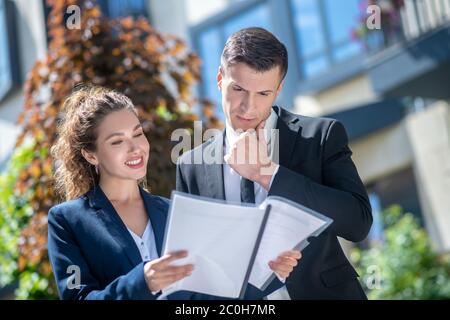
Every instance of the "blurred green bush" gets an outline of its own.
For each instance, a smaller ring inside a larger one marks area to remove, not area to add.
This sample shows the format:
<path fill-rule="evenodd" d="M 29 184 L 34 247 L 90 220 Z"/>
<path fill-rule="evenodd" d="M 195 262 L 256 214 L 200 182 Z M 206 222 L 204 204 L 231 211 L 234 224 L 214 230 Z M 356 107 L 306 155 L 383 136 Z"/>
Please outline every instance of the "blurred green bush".
<path fill-rule="evenodd" d="M 19 273 L 18 262 L 20 258 L 18 247 L 21 241 L 23 241 L 21 234 L 22 230 L 29 222 L 33 214 L 33 211 L 28 202 L 34 191 L 31 187 L 23 194 L 17 194 L 14 188 L 19 176 L 30 163 L 35 159 L 45 158 L 47 154 L 35 153 L 35 142 L 30 141 L 20 148 L 16 149 L 10 160 L 6 169 L 0 176 L 0 283 L 0 288 L 12 284 L 17 284 L 16 297 L 20 299 L 26 299 L 32 296 L 39 298 L 48 298 L 56 296 L 56 288 L 52 286 L 50 277 L 52 277 L 50 270 L 44 273 L 36 269 L 28 269 Z M 41 292 L 47 292 L 43 297 Z"/>
<path fill-rule="evenodd" d="M 425 230 L 421 228 L 416 218 L 410 213 L 404 213 L 400 206 L 391 206 L 384 211 L 382 215 L 384 226 L 384 238 L 381 242 L 372 244 L 370 249 L 364 250 L 357 248 L 352 251 L 351 258 L 361 276 L 362 284 L 368 295 L 368 299 L 450 299 L 450 256 L 438 254 L 433 247 Z"/>

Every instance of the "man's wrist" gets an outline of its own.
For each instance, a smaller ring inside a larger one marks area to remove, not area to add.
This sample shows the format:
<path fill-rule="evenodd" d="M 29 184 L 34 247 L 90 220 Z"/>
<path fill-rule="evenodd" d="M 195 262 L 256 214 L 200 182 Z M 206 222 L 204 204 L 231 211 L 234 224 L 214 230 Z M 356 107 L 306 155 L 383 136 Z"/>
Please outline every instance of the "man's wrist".
<path fill-rule="evenodd" d="M 269 165 L 267 166 L 262 166 L 260 167 L 258 176 L 254 181 L 258 183 L 264 188 L 269 191 L 271 185 L 273 181 L 274 176 L 278 170 L 279 166 L 279 165 L 271 161 Z"/>
<path fill-rule="evenodd" d="M 275 272 L 275 274 L 280 282 L 285 283 L 286 282 L 286 278 L 284 278 L 279 275 L 277 275 L 279 274 Z"/>
<path fill-rule="evenodd" d="M 271 177 L 271 179 L 269 184 L 269 188 L 266 190 L 270 190 L 270 189 L 272 185 L 276 175 L 278 171 L 280 166 L 279 164 L 275 164 L 275 169 Z"/>

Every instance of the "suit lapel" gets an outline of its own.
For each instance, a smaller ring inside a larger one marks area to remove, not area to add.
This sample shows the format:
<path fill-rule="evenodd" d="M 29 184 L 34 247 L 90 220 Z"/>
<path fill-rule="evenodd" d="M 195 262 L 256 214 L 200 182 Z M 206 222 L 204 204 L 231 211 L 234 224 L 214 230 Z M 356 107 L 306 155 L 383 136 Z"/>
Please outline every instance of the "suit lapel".
<path fill-rule="evenodd" d="M 274 109 L 278 115 L 277 126 L 279 137 L 277 141 L 279 145 L 275 147 L 279 152 L 279 164 L 285 167 L 289 168 L 291 163 L 292 156 L 301 127 L 299 126 L 298 121 L 299 120 L 297 116 L 279 107 L 275 106 Z"/>
<path fill-rule="evenodd" d="M 159 202 L 155 201 L 154 196 L 146 192 L 141 188 L 140 189 L 141 195 L 143 199 L 146 211 L 149 217 L 153 231 L 155 236 L 156 248 L 159 256 L 161 256 L 162 245 L 163 243 L 166 224 L 167 214 L 167 208 L 162 207 Z"/>
<path fill-rule="evenodd" d="M 224 136 L 223 132 L 219 135 L 215 136 L 211 142 L 205 146 L 203 150 L 203 154 L 210 157 L 215 159 L 214 163 L 210 164 L 203 161 L 203 166 L 205 174 L 205 182 L 207 187 L 206 191 L 208 197 L 225 200 L 224 184 L 223 171 L 223 150 Z M 214 154 L 218 151 L 218 155 Z M 214 155 L 213 157 L 210 155 Z"/>
<path fill-rule="evenodd" d="M 97 184 L 88 194 L 90 205 L 98 210 L 97 216 L 102 220 L 105 226 L 116 242 L 123 250 L 125 254 L 133 266 L 139 264 L 142 260 L 138 249 L 130 233 L 111 203 L 98 185 Z"/>

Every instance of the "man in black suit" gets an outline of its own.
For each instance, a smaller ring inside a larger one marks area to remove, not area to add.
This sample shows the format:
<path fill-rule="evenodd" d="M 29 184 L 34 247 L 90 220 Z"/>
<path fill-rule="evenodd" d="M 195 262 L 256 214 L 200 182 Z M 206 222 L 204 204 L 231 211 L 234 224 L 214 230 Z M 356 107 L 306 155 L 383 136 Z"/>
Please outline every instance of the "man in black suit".
<path fill-rule="evenodd" d="M 282 87 L 282 83 L 287 71 L 287 52 L 285 46 L 266 30 L 259 28 L 247 28 L 234 33 L 227 41 L 221 59 L 221 64 L 217 77 L 218 87 L 222 94 L 222 105 L 226 119 L 226 127 L 223 133 L 181 156 L 177 165 L 177 190 L 197 195 L 234 201 L 261 203 L 269 194 L 284 197 L 332 218 L 333 222 L 328 229 L 316 238 L 311 239 L 310 244 L 302 251 L 302 258 L 287 278 L 285 284 L 291 299 L 367 299 L 357 279 L 358 275 L 346 258 L 338 240 L 338 236 L 354 242 L 359 242 L 367 236 L 372 223 L 371 207 L 363 184 L 352 161 L 346 132 L 342 124 L 335 120 L 324 118 L 312 118 L 293 114 L 273 104 Z M 220 161 L 195 163 L 194 159 L 198 159 L 213 154 Z M 270 137 L 260 132 L 262 128 L 277 131 L 276 138 Z M 250 153 L 260 150 L 256 161 L 249 161 Z M 244 149 L 244 156 L 238 154 Z"/>

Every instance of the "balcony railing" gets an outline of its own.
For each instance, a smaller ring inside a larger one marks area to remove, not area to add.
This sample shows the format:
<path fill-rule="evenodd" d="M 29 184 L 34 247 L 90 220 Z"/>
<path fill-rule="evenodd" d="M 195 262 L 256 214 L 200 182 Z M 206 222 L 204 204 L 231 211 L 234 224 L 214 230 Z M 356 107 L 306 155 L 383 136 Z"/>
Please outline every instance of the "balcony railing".
<path fill-rule="evenodd" d="M 363 38 L 366 48 L 369 53 L 375 53 L 400 42 L 407 42 L 442 26 L 446 25 L 450 25 L 450 0 L 378 0 L 376 1 L 369 1 L 369 3 L 377 4 L 381 9 L 381 29 L 367 30 Z"/>

